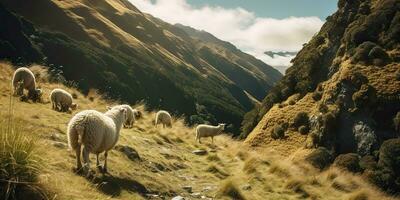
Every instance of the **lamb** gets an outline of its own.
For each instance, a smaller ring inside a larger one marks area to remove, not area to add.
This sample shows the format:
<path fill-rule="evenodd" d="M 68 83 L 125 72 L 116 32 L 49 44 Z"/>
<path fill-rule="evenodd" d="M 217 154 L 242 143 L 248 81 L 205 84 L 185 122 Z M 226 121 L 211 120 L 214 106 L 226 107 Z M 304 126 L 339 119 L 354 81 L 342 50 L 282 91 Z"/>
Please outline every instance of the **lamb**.
<path fill-rule="evenodd" d="M 201 140 L 199 140 L 203 137 L 210 137 L 212 138 L 212 142 L 213 144 L 213 140 L 214 136 L 216 136 L 222 133 L 222 132 L 225 128 L 225 124 L 221 123 L 217 126 L 214 126 L 203 124 L 197 126 L 196 129 L 196 139 L 200 144 L 201 142 Z"/>
<path fill-rule="evenodd" d="M 82 169 L 85 174 L 89 176 L 90 174 L 90 166 L 89 153 L 96 154 L 98 169 L 103 173 L 107 173 L 107 161 L 108 153 L 116 144 L 119 138 L 121 128 L 127 117 L 127 109 L 119 107 L 115 107 L 108 110 L 105 114 L 94 110 L 88 110 L 82 111 L 75 115 L 70 121 L 68 125 L 68 144 L 71 149 L 75 150 L 77 162 L 77 169 L 78 171 Z M 99 161 L 99 154 L 104 152 L 105 158 L 103 167 L 100 166 Z M 82 167 L 80 158 L 81 154 L 81 146 L 83 146 L 82 153 L 84 166 Z"/>
<path fill-rule="evenodd" d="M 163 110 L 159 111 L 156 113 L 155 123 L 155 127 L 156 126 L 161 123 L 163 126 L 163 128 L 168 127 L 172 127 L 172 119 L 171 115 L 166 111 Z"/>
<path fill-rule="evenodd" d="M 22 96 L 24 92 L 23 93 L 24 89 L 28 90 L 28 98 L 34 100 L 32 101 L 37 101 L 40 99 L 42 92 L 41 90 L 36 88 L 36 82 L 35 77 L 31 70 L 25 67 L 22 67 L 17 69 L 14 73 L 12 83 L 14 91 L 14 95 L 17 96 Z"/>
<path fill-rule="evenodd" d="M 50 98 L 52 105 L 52 109 L 55 110 L 63 112 L 67 112 L 71 107 L 71 110 L 76 110 L 78 105 L 75 103 L 73 103 L 73 98 L 71 94 L 66 91 L 62 89 L 55 89 L 51 91 Z"/>

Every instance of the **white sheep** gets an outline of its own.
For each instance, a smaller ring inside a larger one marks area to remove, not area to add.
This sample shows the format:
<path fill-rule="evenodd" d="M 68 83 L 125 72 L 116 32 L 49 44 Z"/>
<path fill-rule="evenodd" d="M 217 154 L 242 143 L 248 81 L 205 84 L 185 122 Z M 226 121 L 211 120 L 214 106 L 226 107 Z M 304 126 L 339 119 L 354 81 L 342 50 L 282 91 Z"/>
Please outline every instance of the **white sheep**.
<path fill-rule="evenodd" d="M 73 110 L 77 109 L 77 106 L 79 106 L 75 103 L 73 103 L 73 98 L 71 94 L 66 91 L 62 89 L 54 89 L 50 94 L 50 98 L 52 106 L 52 109 L 55 110 L 63 112 L 65 112 L 69 111 L 70 107 Z"/>
<path fill-rule="evenodd" d="M 78 113 L 71 119 L 68 125 L 68 135 L 67 133 L 69 147 L 74 150 L 75 150 L 77 162 L 77 170 L 83 169 L 84 174 L 90 175 L 90 166 L 89 153 L 96 154 L 97 162 L 97 166 L 103 173 L 107 173 L 107 161 L 108 151 L 112 149 L 116 144 L 119 138 L 121 128 L 127 117 L 127 112 L 125 108 L 115 107 L 105 113 L 103 113 L 93 110 L 86 110 Z M 105 151 L 105 159 L 103 168 L 99 165 L 99 154 Z M 82 167 L 80 158 L 81 154 L 81 146 L 83 145 L 82 153 L 84 166 Z"/>
<path fill-rule="evenodd" d="M 121 104 L 123 105 L 119 105 L 112 107 L 114 108 L 118 107 L 121 108 L 125 108 L 127 111 L 127 117 L 125 122 L 124 123 L 124 128 L 132 128 L 133 126 L 134 121 L 135 123 L 135 110 L 130 106 L 126 104 Z"/>
<path fill-rule="evenodd" d="M 222 133 L 222 132 L 225 128 L 225 124 L 221 123 L 217 126 L 214 126 L 203 124 L 198 125 L 196 128 L 196 142 L 197 140 L 200 144 L 201 143 L 200 139 L 203 137 L 210 137 L 212 138 L 212 142 L 213 144 L 213 140 L 214 136 L 216 136 Z"/>
<path fill-rule="evenodd" d="M 36 88 L 36 82 L 35 77 L 31 70 L 25 67 L 22 67 L 17 69 L 14 73 L 12 83 L 14 91 L 14 95 L 17 96 L 22 96 L 23 94 L 24 89 L 28 90 L 28 98 L 34 100 L 32 101 L 36 101 L 39 100 L 42 93 L 42 91 L 41 90 Z"/>
<path fill-rule="evenodd" d="M 162 110 L 156 113 L 155 122 L 155 126 L 156 126 L 161 123 L 165 129 L 166 125 L 168 127 L 172 127 L 172 119 L 171 115 L 166 111 Z"/>

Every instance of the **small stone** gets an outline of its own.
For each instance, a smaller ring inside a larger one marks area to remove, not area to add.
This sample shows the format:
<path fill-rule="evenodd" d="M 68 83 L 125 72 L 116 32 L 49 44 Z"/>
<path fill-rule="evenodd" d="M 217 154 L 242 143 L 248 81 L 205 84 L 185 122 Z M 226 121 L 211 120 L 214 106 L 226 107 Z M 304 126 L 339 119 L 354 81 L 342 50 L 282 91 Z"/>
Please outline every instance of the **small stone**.
<path fill-rule="evenodd" d="M 243 186 L 242 189 L 245 190 L 251 190 L 252 188 L 250 184 L 247 184 Z"/>
<path fill-rule="evenodd" d="M 125 154 L 130 160 L 134 161 L 141 160 L 141 159 L 137 151 L 131 147 L 128 146 L 118 145 L 114 148 L 117 150 Z"/>
<path fill-rule="evenodd" d="M 206 155 L 207 153 L 207 151 L 202 149 L 198 149 L 200 150 L 196 150 L 192 151 L 193 154 L 198 155 Z"/>
<path fill-rule="evenodd" d="M 177 196 L 175 197 L 174 197 L 170 200 L 185 200 L 185 198 L 181 196 Z"/>
<path fill-rule="evenodd" d="M 192 186 L 183 186 L 182 189 L 183 189 L 189 193 L 192 193 Z"/>
<path fill-rule="evenodd" d="M 214 188 L 211 186 L 207 186 L 203 188 L 202 191 L 203 192 L 207 192 L 212 190 Z"/>
<path fill-rule="evenodd" d="M 191 196 L 195 198 L 201 198 L 202 194 L 201 196 L 201 193 L 192 193 Z"/>

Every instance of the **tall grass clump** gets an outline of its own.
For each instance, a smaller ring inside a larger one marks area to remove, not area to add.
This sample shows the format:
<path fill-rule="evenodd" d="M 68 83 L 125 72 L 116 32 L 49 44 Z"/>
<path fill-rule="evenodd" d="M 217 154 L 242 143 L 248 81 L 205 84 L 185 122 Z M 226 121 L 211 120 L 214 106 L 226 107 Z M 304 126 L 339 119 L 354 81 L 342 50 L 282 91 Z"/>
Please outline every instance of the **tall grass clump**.
<path fill-rule="evenodd" d="M 227 180 L 221 184 L 218 191 L 216 195 L 217 198 L 226 197 L 236 200 L 244 200 L 246 199 L 239 189 L 237 187 L 233 181 L 234 180 Z"/>
<path fill-rule="evenodd" d="M 19 122 L 14 122 L 11 120 L 8 119 L 0 121 L 0 199 L 18 199 L 22 193 L 29 191 L 43 196 L 37 186 L 38 177 L 41 167 L 41 163 L 37 151 L 38 150 L 37 139 L 33 136 L 23 131 L 22 126 L 23 124 Z"/>

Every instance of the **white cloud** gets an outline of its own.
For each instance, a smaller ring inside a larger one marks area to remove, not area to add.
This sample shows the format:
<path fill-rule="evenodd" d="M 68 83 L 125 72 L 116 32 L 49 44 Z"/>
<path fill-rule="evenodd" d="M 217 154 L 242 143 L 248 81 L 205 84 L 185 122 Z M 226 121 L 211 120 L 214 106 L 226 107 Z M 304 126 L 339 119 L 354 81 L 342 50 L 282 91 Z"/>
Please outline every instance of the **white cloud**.
<path fill-rule="evenodd" d="M 173 24 L 178 23 L 184 24 L 200 30 L 204 30 L 223 40 L 229 41 L 243 51 L 252 55 L 277 68 L 282 72 L 288 67 L 293 56 L 287 57 L 280 56 L 270 57 L 264 54 L 265 51 L 297 51 L 319 30 L 323 23 L 323 21 L 317 17 L 291 17 L 283 19 L 265 18 L 258 17 L 253 13 L 241 8 L 229 9 L 216 6 L 204 6 L 199 8 L 191 6 L 184 0 L 129 0 L 142 11 L 149 13 L 163 20 Z"/>

